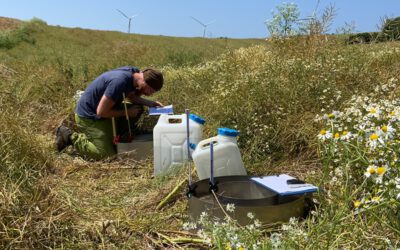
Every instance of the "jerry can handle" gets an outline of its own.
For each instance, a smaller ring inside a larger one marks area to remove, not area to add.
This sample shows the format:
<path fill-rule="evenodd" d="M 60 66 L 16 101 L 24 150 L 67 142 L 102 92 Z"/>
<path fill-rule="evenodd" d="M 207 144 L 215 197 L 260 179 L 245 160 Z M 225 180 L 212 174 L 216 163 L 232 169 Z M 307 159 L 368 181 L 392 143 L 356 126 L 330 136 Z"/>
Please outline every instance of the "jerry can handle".
<path fill-rule="evenodd" d="M 199 148 L 201 150 L 203 150 L 206 146 L 208 144 L 219 142 L 218 141 L 216 137 L 212 137 L 212 138 L 207 139 L 200 142 L 199 143 L 196 148 L 196 149 Z"/>
<path fill-rule="evenodd" d="M 182 123 L 187 119 L 184 116 L 180 115 L 172 115 L 162 114 L 159 119 L 164 123 L 173 124 L 178 124 Z M 171 123 L 170 120 L 179 120 L 179 122 L 177 122 Z"/>

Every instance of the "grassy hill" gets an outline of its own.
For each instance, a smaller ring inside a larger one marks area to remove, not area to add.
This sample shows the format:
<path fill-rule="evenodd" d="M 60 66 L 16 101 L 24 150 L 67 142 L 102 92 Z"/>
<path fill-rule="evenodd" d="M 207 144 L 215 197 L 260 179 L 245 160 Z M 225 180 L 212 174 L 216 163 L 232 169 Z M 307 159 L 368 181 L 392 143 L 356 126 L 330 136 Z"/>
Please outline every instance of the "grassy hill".
<path fill-rule="evenodd" d="M 270 40 L 182 38 L 119 33 L 48 26 L 43 21 L 33 20 L 0 32 L 0 221 L 0 245 L 4 248 L 120 249 L 125 248 L 208 248 L 210 242 L 214 248 L 238 249 L 245 246 L 250 249 L 263 248 L 394 248 L 399 247 L 400 228 L 397 180 L 400 176 L 398 140 L 400 106 L 398 102 L 400 66 L 400 46 L 398 42 L 348 46 L 343 38 L 317 36 Z M 73 96 L 77 90 L 84 89 L 93 78 L 104 71 L 122 65 L 153 66 L 161 69 L 166 77 L 166 87 L 155 97 L 164 103 L 172 103 L 179 114 L 186 107 L 206 119 L 205 136 L 214 135 L 217 127 L 226 126 L 240 130 L 239 144 L 249 175 L 285 173 L 298 177 L 321 187 L 324 191 L 314 196 L 312 213 L 304 219 L 249 230 L 230 224 L 207 224 L 200 235 L 183 229 L 183 224 L 188 221 L 185 183 L 170 201 L 159 209 L 158 205 L 177 185 L 187 179 L 185 169 L 177 169 L 160 177 L 154 178 L 152 161 L 136 162 L 132 159 L 109 159 L 98 162 L 85 161 L 78 156 L 65 153 L 57 154 L 53 148 L 54 128 L 73 113 Z"/>
<path fill-rule="evenodd" d="M 18 48 L 12 49 L 6 53 L 16 60 L 22 58 L 34 58 L 54 62 L 61 59 L 69 59 L 71 63 L 86 62 L 89 64 L 96 64 L 108 66 L 120 65 L 121 61 L 141 67 L 152 65 L 157 66 L 169 64 L 175 66 L 199 63 L 216 56 L 227 50 L 263 43 L 262 39 L 236 39 L 222 38 L 210 39 L 156 36 L 135 34 L 128 34 L 119 32 L 105 31 L 87 30 L 79 28 L 68 28 L 49 26 L 39 19 L 35 19 L 27 23 L 17 26 L 17 21 L 12 19 L 2 18 L 0 21 L 0 30 L 7 29 L 16 31 L 8 36 L 18 35 L 18 30 L 24 30 L 33 41 L 29 43 L 20 43 Z"/>

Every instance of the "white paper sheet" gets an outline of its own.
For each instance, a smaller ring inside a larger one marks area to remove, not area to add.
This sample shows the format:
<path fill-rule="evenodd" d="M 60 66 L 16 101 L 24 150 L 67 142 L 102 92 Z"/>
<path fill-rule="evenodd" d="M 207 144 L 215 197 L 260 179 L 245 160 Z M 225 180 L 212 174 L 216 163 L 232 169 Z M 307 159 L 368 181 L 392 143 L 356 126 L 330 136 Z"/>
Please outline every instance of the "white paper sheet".
<path fill-rule="evenodd" d="M 258 177 L 253 177 L 252 180 L 273 191 L 277 192 L 280 196 L 295 195 L 315 192 L 318 191 L 318 187 L 315 186 L 311 184 L 306 183 L 304 184 L 294 184 L 289 185 L 287 184 L 287 180 L 292 179 L 297 179 L 293 177 L 285 174 L 282 174 L 278 175 Z"/>
<path fill-rule="evenodd" d="M 169 106 L 157 107 L 150 107 L 149 110 L 149 115 L 154 115 L 169 114 L 173 114 L 173 105 L 167 105 Z"/>

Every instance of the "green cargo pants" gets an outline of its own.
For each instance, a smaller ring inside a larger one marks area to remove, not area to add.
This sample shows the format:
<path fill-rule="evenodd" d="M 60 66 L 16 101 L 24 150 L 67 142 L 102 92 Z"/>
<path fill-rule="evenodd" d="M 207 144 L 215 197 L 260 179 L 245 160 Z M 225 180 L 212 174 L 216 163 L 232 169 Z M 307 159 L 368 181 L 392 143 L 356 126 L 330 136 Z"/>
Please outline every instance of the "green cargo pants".
<path fill-rule="evenodd" d="M 78 151 L 80 155 L 89 157 L 93 159 L 98 160 L 114 155 L 116 152 L 115 147 L 113 143 L 112 124 L 111 119 L 94 120 L 86 118 L 80 117 L 75 113 L 75 118 L 76 124 L 81 132 L 79 133 L 74 132 L 71 137 L 74 148 Z"/>
<path fill-rule="evenodd" d="M 95 120 L 81 117 L 75 114 L 75 121 L 79 129 L 79 133 L 74 132 L 71 137 L 73 145 L 80 155 L 88 157 L 92 159 L 99 160 L 116 154 L 116 148 L 113 142 L 114 138 L 113 134 L 112 121 L 111 119 L 107 119 Z M 123 139 L 128 133 L 128 127 L 125 117 L 115 118 L 116 126 L 116 131 L 118 135 L 122 136 Z M 130 119 L 131 130 L 133 133 L 137 132 L 137 124 L 144 111 L 143 105 L 132 104 L 128 103 L 128 107 L 136 106 L 139 110 L 137 116 Z M 123 109 L 125 105 L 121 104 L 116 109 Z"/>

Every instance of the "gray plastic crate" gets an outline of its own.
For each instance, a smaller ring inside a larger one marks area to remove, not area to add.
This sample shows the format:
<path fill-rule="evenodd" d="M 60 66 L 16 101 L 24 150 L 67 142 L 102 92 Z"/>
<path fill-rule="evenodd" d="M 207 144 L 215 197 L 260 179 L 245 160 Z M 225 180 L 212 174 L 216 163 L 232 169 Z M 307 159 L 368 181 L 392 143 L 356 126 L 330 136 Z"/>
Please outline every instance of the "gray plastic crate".
<path fill-rule="evenodd" d="M 117 148 L 117 152 L 119 157 L 128 158 L 132 158 L 139 161 L 147 159 L 153 156 L 153 134 L 141 134 L 143 135 L 139 135 L 135 136 L 133 141 L 129 143 L 118 143 L 116 144 Z"/>

